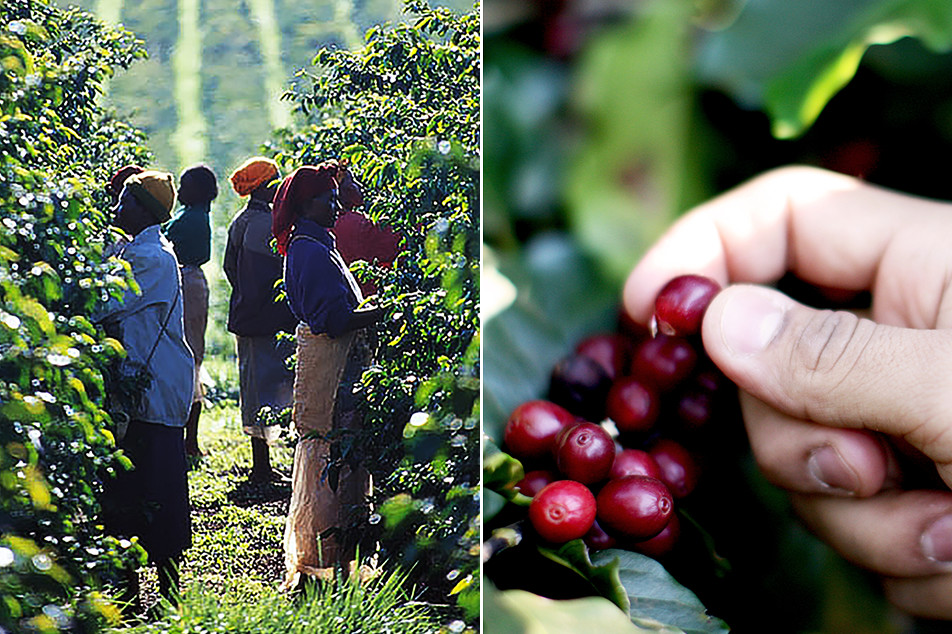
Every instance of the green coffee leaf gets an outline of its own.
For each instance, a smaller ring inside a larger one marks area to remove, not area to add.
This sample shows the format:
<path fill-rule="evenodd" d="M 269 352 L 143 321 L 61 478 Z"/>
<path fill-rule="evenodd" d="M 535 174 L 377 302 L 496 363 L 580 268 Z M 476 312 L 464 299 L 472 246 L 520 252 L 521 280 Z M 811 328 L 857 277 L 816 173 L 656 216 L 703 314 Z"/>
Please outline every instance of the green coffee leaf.
<path fill-rule="evenodd" d="M 524 477 L 525 472 L 521 462 L 499 449 L 491 439 L 483 438 L 483 487 L 501 495 L 509 501 L 522 505 L 527 506 L 532 499 L 519 493 L 512 487 Z"/>
<path fill-rule="evenodd" d="M 635 17 L 603 33 L 587 47 L 577 70 L 576 106 L 589 131 L 572 159 L 563 190 L 568 220 L 584 251 L 597 261 L 599 268 L 620 287 L 631 268 L 668 225 L 686 208 L 707 196 L 693 132 L 696 128 L 692 109 L 689 28 L 693 3 L 667 0 L 660 2 L 645 2 Z"/>
<path fill-rule="evenodd" d="M 517 288 L 516 302 L 484 325 L 483 349 L 484 361 L 484 431 L 493 440 L 501 442 L 505 422 L 512 410 L 522 402 L 545 397 L 550 370 L 557 360 L 570 352 L 574 343 L 584 335 L 613 328 L 621 287 L 609 283 L 598 273 L 592 260 L 584 256 L 567 234 L 553 232 L 532 239 L 519 257 L 500 261 L 499 271 Z"/>
<path fill-rule="evenodd" d="M 539 548 L 540 553 L 552 560 L 572 570 L 589 581 L 598 592 L 625 612 L 629 610 L 631 602 L 626 590 L 619 581 L 619 567 L 618 562 L 611 560 L 596 564 L 590 558 L 588 550 L 581 538 L 566 543 L 556 549 L 552 549 L 544 547 Z"/>
<path fill-rule="evenodd" d="M 830 99 L 852 79 L 866 50 L 873 45 L 891 43 L 905 37 L 919 38 L 927 48 L 937 52 L 949 50 L 952 46 L 952 0 L 885 0 L 869 4 L 866 9 L 844 24 L 836 34 L 807 52 L 768 82 L 765 93 L 765 107 L 772 120 L 773 132 L 777 138 L 790 138 L 800 135 L 813 123 Z"/>
<path fill-rule="evenodd" d="M 488 582 L 484 582 L 484 621 L 487 632 L 514 634 L 565 634 L 590 631 L 609 632 L 613 634 L 635 634 L 647 632 L 665 632 L 677 634 L 680 630 L 660 627 L 637 626 L 627 619 L 624 613 L 602 597 L 590 597 L 579 599 L 557 601 L 519 590 L 498 591 Z"/>
<path fill-rule="evenodd" d="M 693 592 L 682 586 L 655 560 L 640 554 L 623 550 L 611 549 L 595 553 L 590 559 L 597 570 L 607 566 L 617 572 L 617 581 L 627 594 L 630 614 L 635 623 L 655 621 L 679 628 L 687 634 L 706 634 L 730 631 L 724 622 L 707 614 L 706 609 Z"/>

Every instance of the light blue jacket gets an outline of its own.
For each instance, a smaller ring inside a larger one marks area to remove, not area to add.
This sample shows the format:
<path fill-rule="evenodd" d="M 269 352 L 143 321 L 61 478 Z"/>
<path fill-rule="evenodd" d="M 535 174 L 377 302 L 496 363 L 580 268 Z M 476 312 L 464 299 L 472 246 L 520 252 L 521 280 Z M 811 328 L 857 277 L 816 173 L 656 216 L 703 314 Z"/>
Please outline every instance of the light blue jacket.
<path fill-rule="evenodd" d="M 171 243 L 163 236 L 157 224 L 142 231 L 115 255 L 129 262 L 141 292 L 128 291 L 119 299 L 111 298 L 95 311 L 94 320 L 103 324 L 107 331 L 121 341 L 130 359 L 144 363 L 155 346 L 149 365 L 153 380 L 143 399 L 143 413 L 135 418 L 142 421 L 176 427 L 184 427 L 191 406 L 194 384 L 193 355 L 185 340 L 183 322 L 183 305 L 179 267 Z M 163 333 L 162 327 L 169 316 Z"/>

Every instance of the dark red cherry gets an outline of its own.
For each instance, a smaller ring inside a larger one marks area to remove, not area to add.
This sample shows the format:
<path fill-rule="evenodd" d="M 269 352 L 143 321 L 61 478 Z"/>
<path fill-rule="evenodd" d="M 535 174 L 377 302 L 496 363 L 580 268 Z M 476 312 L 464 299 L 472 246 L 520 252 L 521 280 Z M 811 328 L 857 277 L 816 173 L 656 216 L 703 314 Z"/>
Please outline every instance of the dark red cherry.
<path fill-rule="evenodd" d="M 583 539 L 589 550 L 594 551 L 613 548 L 617 545 L 618 540 L 604 531 L 596 520 L 590 529 L 585 535 Z"/>
<path fill-rule="evenodd" d="M 680 536 L 680 521 L 677 514 L 673 513 L 670 517 L 667 526 L 657 535 L 647 540 L 634 543 L 630 545 L 630 549 L 656 559 L 662 558 L 673 550 Z"/>
<path fill-rule="evenodd" d="M 707 390 L 695 388 L 682 392 L 678 397 L 677 414 L 679 419 L 686 428 L 693 430 L 701 429 L 706 426 L 712 415 L 714 404 L 714 397 L 712 392 Z"/>
<path fill-rule="evenodd" d="M 588 488 L 582 484 L 571 480 L 560 480 L 547 485 L 535 496 L 530 504 L 528 514 L 530 522 L 536 531 L 544 540 L 555 543 L 562 543 L 580 538 L 588 532 L 594 522 L 596 514 L 596 504 L 594 496 Z"/>
<path fill-rule="evenodd" d="M 693 380 L 694 384 L 699 388 L 710 392 L 715 393 L 724 388 L 729 382 L 725 375 L 715 366 L 709 362 L 697 372 Z"/>
<path fill-rule="evenodd" d="M 635 344 L 651 336 L 651 333 L 649 328 L 633 320 L 624 307 L 620 307 L 618 313 L 616 328 L 618 332 L 624 336 L 631 342 Z"/>
<path fill-rule="evenodd" d="M 699 467 L 696 460 L 689 451 L 677 442 L 666 438 L 661 438 L 650 448 L 649 453 L 656 461 L 662 472 L 662 480 L 676 499 L 685 497 L 692 492 L 697 485 L 699 478 Z"/>
<path fill-rule="evenodd" d="M 653 322 L 659 332 L 668 335 L 688 336 L 699 333 L 705 310 L 721 288 L 719 283 L 709 278 L 698 275 L 682 275 L 672 279 L 662 288 L 656 298 Z"/>
<path fill-rule="evenodd" d="M 641 475 L 655 478 L 661 480 L 662 474 L 660 467 L 652 456 L 645 451 L 637 449 L 624 449 L 616 454 L 612 468 L 609 473 L 609 479 L 617 479 L 625 476 L 634 475 Z"/>
<path fill-rule="evenodd" d="M 649 539 L 660 533 L 667 524 L 674 508 L 672 495 L 660 480 L 644 476 L 634 475 L 611 480 L 599 491 L 597 498 L 597 518 L 601 527 L 611 534 L 621 537 L 640 541 Z"/>
<path fill-rule="evenodd" d="M 521 404 L 513 410 L 505 426 L 503 442 L 507 451 L 517 459 L 524 460 L 545 457 L 551 454 L 556 436 L 562 429 L 577 422 L 576 417 L 559 405 L 545 400 L 533 400 Z"/>
<path fill-rule="evenodd" d="M 547 485 L 559 479 L 558 475 L 554 472 L 549 470 L 534 470 L 525 473 L 524 477 L 514 486 L 521 493 L 529 497 L 533 497 Z"/>
<path fill-rule="evenodd" d="M 585 338 L 576 345 L 575 352 L 596 361 L 606 372 L 610 378 L 614 380 L 626 372 L 630 362 L 631 344 L 630 339 L 618 334 L 597 334 Z"/>
<path fill-rule="evenodd" d="M 636 432 L 646 432 L 651 430 L 657 420 L 659 412 L 659 402 L 658 397 L 654 390 L 645 386 L 643 382 L 633 377 L 623 377 L 616 380 L 608 393 L 606 403 L 606 415 L 614 421 L 619 431 L 623 433 Z"/>
<path fill-rule="evenodd" d="M 696 364 L 698 355 L 691 343 L 684 338 L 659 335 L 643 341 L 634 353 L 631 371 L 632 376 L 663 392 L 670 390 L 690 375 Z"/>
<path fill-rule="evenodd" d="M 584 355 L 574 354 L 561 359 L 554 367 L 550 376 L 548 399 L 560 405 L 577 416 L 590 421 L 601 421 L 604 417 L 605 399 L 613 381 L 599 363 Z"/>
<path fill-rule="evenodd" d="M 615 453 L 615 444 L 608 432 L 598 425 L 588 422 L 582 422 L 566 430 L 559 435 L 555 456 L 558 470 L 568 478 L 584 484 L 593 484 L 607 477 L 614 461 Z"/>

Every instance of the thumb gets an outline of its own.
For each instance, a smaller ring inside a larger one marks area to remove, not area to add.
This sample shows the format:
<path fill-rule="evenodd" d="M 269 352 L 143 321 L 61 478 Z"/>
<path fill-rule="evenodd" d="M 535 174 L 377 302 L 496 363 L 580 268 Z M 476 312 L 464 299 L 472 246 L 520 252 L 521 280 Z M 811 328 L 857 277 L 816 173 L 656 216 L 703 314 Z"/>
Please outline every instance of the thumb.
<path fill-rule="evenodd" d="M 702 331 L 705 348 L 712 359 L 739 387 L 789 416 L 837 427 L 864 428 L 904 438 L 940 465 L 952 464 L 952 331 L 911 329 L 879 324 L 845 311 L 815 310 L 796 302 L 781 293 L 765 287 L 740 285 L 727 288 L 717 295 L 705 314 Z"/>

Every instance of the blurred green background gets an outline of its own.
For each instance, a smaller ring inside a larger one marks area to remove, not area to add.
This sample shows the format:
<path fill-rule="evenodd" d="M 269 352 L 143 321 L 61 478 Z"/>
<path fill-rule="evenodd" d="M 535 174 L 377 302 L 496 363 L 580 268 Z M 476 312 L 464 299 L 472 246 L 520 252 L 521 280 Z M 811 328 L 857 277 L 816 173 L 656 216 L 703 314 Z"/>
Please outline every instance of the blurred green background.
<path fill-rule="evenodd" d="M 952 136 L 952 2 L 943 0 L 528 0 L 489 0 L 484 6 L 484 269 L 482 293 L 484 316 L 484 425 L 487 436 L 498 445 L 507 415 L 519 402 L 544 396 L 550 368 L 582 335 L 614 327 L 623 279 L 644 251 L 684 210 L 767 169 L 793 163 L 816 165 L 921 196 L 952 200 L 947 154 Z M 741 463 L 743 482 L 723 495 L 755 505 L 742 516 L 750 553 L 735 554 L 736 597 L 725 599 L 700 588 L 735 631 L 806 632 L 945 632 L 947 626 L 913 621 L 889 609 L 872 579 L 843 563 L 796 524 L 784 498 L 760 479 L 750 461 Z M 485 520 L 490 528 L 503 500 L 486 492 Z M 488 605 L 512 616 L 495 598 Z"/>

